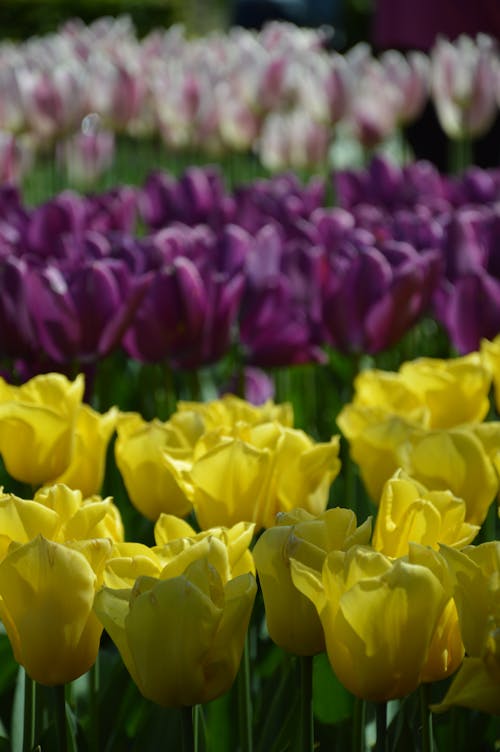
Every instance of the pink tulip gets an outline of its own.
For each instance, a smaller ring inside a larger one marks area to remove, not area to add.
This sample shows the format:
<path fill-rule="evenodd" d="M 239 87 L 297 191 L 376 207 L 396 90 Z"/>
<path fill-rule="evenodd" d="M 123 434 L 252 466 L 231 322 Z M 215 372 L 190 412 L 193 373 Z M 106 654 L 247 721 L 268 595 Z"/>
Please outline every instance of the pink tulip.
<path fill-rule="evenodd" d="M 432 95 L 441 126 L 450 138 L 458 139 L 466 137 L 475 138 L 488 131 L 493 122 L 497 111 L 496 92 L 498 85 L 498 59 L 493 40 L 480 34 L 475 40 L 466 36 L 461 36 L 453 43 L 443 39 L 439 39 L 431 52 Z"/>
<path fill-rule="evenodd" d="M 389 82 L 397 88 L 399 97 L 398 112 L 398 121 L 404 125 L 411 122 L 419 116 L 426 103 L 429 91 L 430 79 L 430 67 L 428 57 L 424 54 L 416 51 L 410 52 L 406 55 L 394 50 L 389 50 L 382 55 L 380 61 Z"/>
<path fill-rule="evenodd" d="M 101 130 L 99 126 L 99 116 L 94 113 L 83 118 L 81 130 L 58 145 L 57 154 L 58 159 L 66 173 L 70 183 L 83 187 L 92 186 L 111 165 L 114 157 L 115 143 L 114 134 L 109 131 Z"/>

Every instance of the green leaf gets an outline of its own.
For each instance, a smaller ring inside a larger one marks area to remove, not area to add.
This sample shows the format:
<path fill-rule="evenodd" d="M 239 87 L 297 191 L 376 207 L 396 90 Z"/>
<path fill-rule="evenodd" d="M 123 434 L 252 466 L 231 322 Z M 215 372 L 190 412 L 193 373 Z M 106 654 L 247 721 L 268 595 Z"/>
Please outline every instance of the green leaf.
<path fill-rule="evenodd" d="M 339 682 L 330 665 L 326 653 L 314 657 L 313 668 L 313 703 L 314 715 L 321 723 L 336 724 L 351 717 L 353 713 L 354 699 L 351 693 Z"/>

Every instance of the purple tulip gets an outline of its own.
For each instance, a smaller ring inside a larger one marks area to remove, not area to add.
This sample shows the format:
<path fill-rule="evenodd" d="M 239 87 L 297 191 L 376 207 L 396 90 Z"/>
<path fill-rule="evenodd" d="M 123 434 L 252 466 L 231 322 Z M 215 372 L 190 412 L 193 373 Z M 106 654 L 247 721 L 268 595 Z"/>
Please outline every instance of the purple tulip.
<path fill-rule="evenodd" d="M 293 173 L 287 173 L 267 180 L 258 180 L 246 186 L 237 188 L 235 192 L 236 207 L 234 221 L 251 233 L 256 233 L 263 227 L 273 222 L 282 226 L 286 233 L 290 234 L 299 222 L 310 218 L 311 214 L 323 204 L 325 196 L 325 185 L 323 180 L 319 178 L 313 179 L 304 187 Z"/>
<path fill-rule="evenodd" d="M 33 324 L 29 314 L 29 305 L 31 298 L 31 291 L 28 283 L 29 271 L 26 261 L 22 259 L 18 259 L 11 255 L 0 262 L 0 352 L 2 357 L 17 358 L 31 360 L 35 358 L 39 345 Z"/>
<path fill-rule="evenodd" d="M 482 338 L 494 339 L 500 331 L 500 280 L 489 275 L 485 270 L 477 269 L 467 273 L 453 283 L 449 282 L 444 283 L 436 294 L 434 300 L 434 306 L 437 317 L 445 327 L 454 346 L 461 355 L 466 353 L 478 350 Z"/>
<path fill-rule="evenodd" d="M 429 303 L 430 296 L 437 283 L 440 269 L 440 257 L 437 251 L 418 252 L 407 243 L 392 241 L 377 246 L 351 241 L 347 239 L 336 248 L 328 250 L 328 273 L 325 277 L 323 292 L 323 319 L 331 344 L 342 351 L 376 353 L 397 343 L 410 327 L 414 325 Z"/>
<path fill-rule="evenodd" d="M 243 277 L 239 274 L 231 278 L 212 273 L 205 279 L 193 262 L 184 256 L 179 256 L 169 264 L 163 266 L 155 272 L 148 290 L 123 341 L 127 354 L 142 361 L 155 362 L 167 359 L 176 367 L 193 368 L 219 359 L 228 349 L 243 287 Z"/>
<path fill-rule="evenodd" d="M 444 224 L 443 255 L 445 266 L 444 272 L 447 279 L 453 281 L 474 270 L 485 269 L 488 259 L 488 225 L 490 214 L 487 209 L 462 209 L 449 214 Z"/>
<path fill-rule="evenodd" d="M 62 364 L 73 363 L 89 363 L 105 356 L 118 346 L 150 281 L 147 277 L 132 278 L 125 264 L 112 258 L 79 263 L 74 268 L 65 270 L 53 264 L 31 268 L 28 275 L 29 302 L 28 307 L 40 346 L 53 362 Z"/>
<path fill-rule="evenodd" d="M 176 180 L 166 173 L 154 172 L 148 177 L 141 194 L 140 200 L 141 214 L 147 226 L 153 229 L 165 227 L 174 222 L 181 222 L 191 226 L 201 223 L 217 228 L 230 219 L 232 212 L 232 201 L 226 194 L 222 179 L 217 169 L 192 167 L 188 169 L 180 179 Z"/>
<path fill-rule="evenodd" d="M 322 340 L 320 334 L 319 284 L 322 256 L 319 247 L 304 248 L 294 244 L 287 248 L 280 233 L 274 225 L 267 225 L 257 235 L 254 248 L 248 257 L 247 274 L 247 285 L 240 318 L 240 338 L 244 356 L 247 362 L 264 367 L 279 366 L 310 362 L 320 362 L 325 358 L 319 346 Z"/>
<path fill-rule="evenodd" d="M 85 224 L 85 202 L 83 198 L 70 191 L 66 191 L 58 196 L 33 210 L 28 220 L 25 230 L 26 252 L 31 253 L 36 257 L 49 258 L 64 258 L 64 236 L 69 235 L 77 235 L 83 231 Z"/>
<path fill-rule="evenodd" d="M 132 187 L 123 185 L 99 194 L 95 194 L 86 196 L 86 218 L 85 223 L 87 228 L 106 233 L 119 231 L 130 234 L 135 230 L 138 210 L 138 191 Z"/>
<path fill-rule="evenodd" d="M 385 157 L 378 155 L 371 162 L 367 170 L 347 170 L 337 172 L 334 176 L 334 187 L 340 205 L 344 208 L 351 209 L 360 204 L 371 204 L 391 210 L 398 208 L 408 208 L 413 209 L 416 204 L 424 204 L 430 207 L 434 207 L 436 211 L 450 208 L 447 202 L 448 194 L 446 180 L 442 178 L 436 168 L 429 163 L 424 161 L 414 163 L 401 168 Z"/>

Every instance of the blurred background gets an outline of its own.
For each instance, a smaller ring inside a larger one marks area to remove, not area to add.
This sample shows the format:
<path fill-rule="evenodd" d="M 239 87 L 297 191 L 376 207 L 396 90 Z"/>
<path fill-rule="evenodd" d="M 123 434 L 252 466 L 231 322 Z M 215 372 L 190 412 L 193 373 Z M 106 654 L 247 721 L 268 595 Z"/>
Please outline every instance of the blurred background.
<path fill-rule="evenodd" d="M 308 26 L 331 24 L 336 28 L 335 45 L 339 50 L 351 46 L 361 40 L 369 39 L 374 0 L 72 0 L 46 0 L 42 3 L 37 0 L 2 0 L 0 11 L 0 38 L 18 40 L 25 39 L 32 35 L 41 35 L 54 30 L 67 19 L 79 17 L 87 23 L 101 16 L 127 14 L 131 16 L 139 35 L 145 35 L 154 28 L 179 23 L 184 24 L 190 34 L 196 35 L 227 28 L 234 23 L 246 26 L 257 27 L 270 18 L 277 18 Z"/>

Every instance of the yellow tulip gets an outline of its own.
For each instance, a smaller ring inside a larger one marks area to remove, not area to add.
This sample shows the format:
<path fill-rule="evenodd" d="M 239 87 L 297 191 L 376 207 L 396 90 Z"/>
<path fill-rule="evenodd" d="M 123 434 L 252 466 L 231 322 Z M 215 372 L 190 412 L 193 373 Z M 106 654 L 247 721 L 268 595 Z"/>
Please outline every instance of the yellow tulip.
<path fill-rule="evenodd" d="M 355 512 L 342 508 L 333 508 L 316 517 L 301 509 L 277 515 L 277 525 L 264 531 L 254 548 L 253 554 L 264 599 L 267 625 L 270 637 L 281 648 L 297 655 L 313 655 L 325 650 L 323 629 L 314 605 L 293 584 L 290 571 L 290 558 L 319 570 L 327 554 L 333 550 L 346 550 L 349 546 L 360 543 L 368 543 L 371 533 L 371 519 L 357 527 Z"/>
<path fill-rule="evenodd" d="M 374 503 L 378 504 L 385 483 L 403 464 L 401 453 L 414 429 L 413 425 L 398 415 L 389 415 L 384 410 L 373 407 L 358 407 L 353 404 L 347 404 L 341 411 L 337 419 L 337 424 L 349 442 L 351 458 L 359 465 L 361 477 L 370 497 Z"/>
<path fill-rule="evenodd" d="M 401 465 L 410 475 L 430 489 L 449 489 L 466 503 L 465 521 L 475 525 L 481 525 L 498 490 L 498 478 L 493 465 L 481 442 L 472 428 L 462 427 L 446 430 L 424 431 L 415 431 L 410 435 L 407 443 L 400 451 Z"/>
<path fill-rule="evenodd" d="M 80 491 L 71 489 L 63 484 L 57 484 L 39 489 L 32 500 L 23 499 L 13 494 L 0 493 L 0 560 L 5 556 L 12 542 L 27 543 L 38 535 L 53 541 L 61 543 L 74 540 L 83 540 L 93 538 L 109 538 L 114 541 L 123 540 L 123 526 L 119 511 L 110 498 L 102 499 L 96 496 L 84 500 Z"/>
<path fill-rule="evenodd" d="M 475 547 L 467 547 L 460 552 L 443 546 L 442 552 L 455 579 L 455 598 L 466 655 L 442 702 L 431 707 L 435 712 L 442 712 L 453 706 L 461 706 L 493 714 L 500 716 L 500 541 L 494 541 Z"/>
<path fill-rule="evenodd" d="M 355 379 L 353 405 L 357 407 L 375 407 L 390 415 L 398 415 L 416 426 L 433 429 L 449 428 L 462 424 L 482 421 L 489 411 L 489 392 L 492 376 L 477 352 L 462 357 L 447 359 L 421 358 L 403 363 L 398 372 L 394 372 L 371 369 L 361 372 Z"/>
<path fill-rule="evenodd" d="M 455 672 L 463 660 L 464 650 L 456 605 L 453 597 L 454 591 L 454 583 L 445 559 L 440 553 L 428 547 L 418 544 L 410 543 L 408 553 L 408 561 L 428 568 L 436 577 L 444 589 L 445 602 L 434 631 L 429 647 L 425 662 L 422 668 L 421 677 L 422 682 L 433 682 L 442 680 Z"/>
<path fill-rule="evenodd" d="M 70 463 L 59 477 L 51 479 L 51 483 L 64 483 L 70 487 L 81 491 L 85 498 L 99 493 L 103 482 L 107 447 L 115 428 L 118 416 L 118 410 L 114 407 L 102 415 L 86 405 L 82 405 L 78 411 L 74 430 L 73 445 Z"/>
<path fill-rule="evenodd" d="M 330 442 L 316 444 L 304 432 L 285 427 L 276 421 L 252 426 L 238 425 L 232 435 L 214 432 L 204 435 L 198 442 L 188 480 L 193 489 L 193 504 L 200 527 L 231 526 L 242 520 L 254 522 L 257 529 L 273 526 L 276 513 L 302 506 L 314 514 L 322 513 L 327 505 L 330 484 L 339 472 L 339 437 L 333 437 Z"/>
<path fill-rule="evenodd" d="M 360 474 L 372 500 L 378 505 L 386 481 L 400 468 L 430 490 L 449 490 L 466 503 L 466 522 L 476 525 L 481 525 L 498 489 L 498 477 L 492 460 L 498 459 L 492 447 L 487 446 L 489 440 L 485 428 L 477 424 L 446 429 L 426 429 L 413 425 L 400 416 L 387 414 L 384 410 L 351 404 L 345 406 L 337 418 L 337 423 L 349 442 L 351 458 L 360 466 Z"/>
<path fill-rule="evenodd" d="M 429 568 L 400 559 L 393 561 L 372 549 L 362 546 L 353 546 L 346 552 L 334 551 L 327 556 L 321 571 L 314 570 L 295 560 L 291 561 L 293 582 L 315 605 L 323 626 L 328 656 L 334 672 L 347 689 L 358 697 L 373 701 L 384 701 L 405 696 L 419 685 L 430 645 L 440 616 L 446 603 L 446 594 L 437 577 Z"/>
<path fill-rule="evenodd" d="M 387 556 L 396 558 L 407 554 L 410 542 L 419 543 L 437 549 L 440 542 L 458 548 L 463 547 L 472 541 L 479 531 L 479 526 L 465 522 L 466 507 L 464 501 L 455 496 L 449 490 L 437 491 L 430 491 L 420 483 L 410 477 L 403 470 L 399 470 L 385 484 L 378 510 L 373 538 L 373 547 Z"/>
<path fill-rule="evenodd" d="M 465 356 L 443 360 L 428 358 L 420 358 L 403 364 L 399 372 L 406 385 L 419 395 L 428 412 L 428 422 L 426 427 L 433 429 L 450 428 L 461 424 L 481 422 L 489 411 L 489 392 L 491 384 L 491 375 L 488 369 L 484 366 L 478 353 L 472 353 Z"/>
<path fill-rule="evenodd" d="M 202 424 L 198 422 L 198 426 L 191 421 L 171 420 L 164 423 L 156 419 L 147 423 L 137 414 L 126 414 L 118 420 L 115 450 L 116 463 L 121 473 L 130 499 L 136 508 L 147 518 L 155 521 L 162 512 L 171 513 L 182 517 L 188 514 L 192 508 L 190 500 L 184 489 L 180 487 L 174 474 L 164 457 L 166 450 L 173 459 L 182 465 L 191 462 L 194 445 L 202 430 Z"/>
<path fill-rule="evenodd" d="M 491 341 L 484 339 L 481 341 L 480 354 L 483 363 L 490 372 L 493 380 L 495 403 L 497 412 L 500 413 L 500 335 L 499 335 Z"/>
<path fill-rule="evenodd" d="M 255 579 L 250 572 L 226 581 L 225 577 L 230 571 L 226 548 L 220 540 L 208 536 L 188 547 L 183 546 L 179 556 L 171 559 L 163 568 L 159 576 L 139 576 L 132 587 L 119 589 L 103 588 L 95 598 L 95 611 L 117 647 L 130 674 L 144 696 L 162 706 L 179 707 L 208 702 L 229 690 L 237 674 L 256 591 Z"/>
<path fill-rule="evenodd" d="M 71 383 L 63 375 L 51 373 L 34 377 L 20 387 L 10 386 L 0 379 L 0 452 L 8 472 L 16 479 L 36 486 L 60 476 L 68 467 L 72 457 L 74 432 L 83 394 L 84 384 L 81 374 Z"/>
<path fill-rule="evenodd" d="M 402 378 L 400 373 L 375 369 L 368 369 L 359 373 L 354 380 L 354 396 L 352 406 L 366 408 L 376 408 L 387 414 L 398 415 L 418 425 L 428 425 L 429 419 L 428 410 L 421 396 L 407 381 Z"/>
<path fill-rule="evenodd" d="M 103 580 L 105 586 L 117 590 L 121 589 L 132 588 L 137 578 L 142 576 L 159 577 L 163 567 L 163 562 L 154 550 L 144 544 L 132 542 L 121 542 L 114 545 L 104 571 Z"/>
<path fill-rule="evenodd" d="M 210 528 L 197 534 L 188 523 L 172 515 L 162 514 L 157 521 L 154 531 L 156 550 L 160 555 L 175 540 L 181 538 L 187 538 L 194 542 L 210 537 L 216 538 L 222 541 L 227 549 L 231 578 L 250 572 L 255 575 L 255 568 L 253 556 L 249 550 L 255 527 L 254 523 L 240 522 L 230 528 L 222 527 Z"/>
<path fill-rule="evenodd" d="M 293 412 L 291 404 L 287 403 L 276 405 L 273 401 L 268 401 L 262 405 L 256 406 L 232 394 L 228 394 L 219 399 L 207 402 L 196 402 L 180 401 L 177 406 L 178 414 L 190 413 L 197 416 L 202 423 L 205 431 L 219 430 L 230 431 L 239 423 L 254 425 L 275 421 L 286 427 L 293 427 Z"/>
<path fill-rule="evenodd" d="M 73 680 L 90 669 L 97 656 L 102 628 L 92 609 L 96 590 L 101 585 L 103 567 L 111 548 L 110 541 L 100 539 L 63 545 L 39 537 L 21 546 L 13 545 L 5 559 L 0 564 L 0 617 L 4 625 L 16 659 L 32 679 L 47 686 L 63 684 Z"/>

